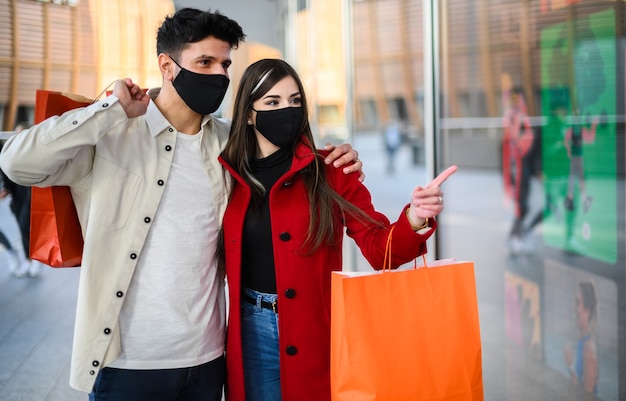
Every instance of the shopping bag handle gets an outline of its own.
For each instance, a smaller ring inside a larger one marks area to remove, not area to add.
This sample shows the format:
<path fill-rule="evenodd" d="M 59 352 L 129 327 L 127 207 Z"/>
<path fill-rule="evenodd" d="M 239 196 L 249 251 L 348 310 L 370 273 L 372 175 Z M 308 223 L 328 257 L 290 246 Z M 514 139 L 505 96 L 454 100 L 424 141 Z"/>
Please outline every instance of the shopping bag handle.
<path fill-rule="evenodd" d="M 118 80 L 116 79 L 107 85 L 94 99 L 92 103 L 94 103 L 97 101 L 106 93 L 108 94 L 107 90 L 117 82 Z"/>
<path fill-rule="evenodd" d="M 395 228 L 395 225 L 391 227 L 391 228 L 388 234 L 385 251 L 383 265 L 383 272 L 387 271 L 390 272 L 391 270 L 391 244 L 392 240 L 393 232 Z M 425 254 L 421 254 L 424 263 L 423 267 L 428 267 L 426 258 Z M 415 271 L 417 268 L 417 258 L 415 258 L 413 268 Z"/>

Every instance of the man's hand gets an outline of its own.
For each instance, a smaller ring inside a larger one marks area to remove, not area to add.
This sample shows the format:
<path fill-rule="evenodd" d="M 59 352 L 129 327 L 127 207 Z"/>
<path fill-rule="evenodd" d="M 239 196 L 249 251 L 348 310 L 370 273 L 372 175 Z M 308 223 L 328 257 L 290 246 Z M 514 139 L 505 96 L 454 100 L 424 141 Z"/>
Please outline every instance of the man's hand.
<path fill-rule="evenodd" d="M 355 163 L 343 168 L 344 175 L 357 172 L 359 173 L 359 181 L 363 182 L 365 178 L 365 175 L 362 170 L 363 163 L 358 158 L 358 152 L 351 147 L 351 145 L 347 144 L 340 145 L 336 147 L 328 142 L 325 146 L 325 150 L 332 150 L 325 160 L 325 164 L 333 164 L 334 167 L 338 168 L 352 162 Z"/>
<path fill-rule="evenodd" d="M 129 77 L 116 82 L 112 92 L 119 100 L 119 102 L 125 111 L 128 118 L 134 118 L 145 114 L 149 103 L 150 99 L 146 92 L 136 84 L 135 85 Z"/>

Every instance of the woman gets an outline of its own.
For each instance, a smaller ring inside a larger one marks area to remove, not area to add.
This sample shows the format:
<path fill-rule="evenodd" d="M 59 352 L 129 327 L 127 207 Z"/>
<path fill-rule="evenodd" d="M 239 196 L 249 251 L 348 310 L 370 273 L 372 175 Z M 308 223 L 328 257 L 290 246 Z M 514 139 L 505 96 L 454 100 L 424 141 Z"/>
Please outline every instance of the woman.
<path fill-rule="evenodd" d="M 370 194 L 355 174 L 346 175 L 323 163 L 325 154 L 316 151 L 307 115 L 307 104 L 302 84 L 295 70 L 282 60 L 266 59 L 252 64 L 244 73 L 238 89 L 229 141 L 220 159 L 233 178 L 230 198 L 223 222 L 223 240 L 221 251 L 229 285 L 230 309 L 227 343 L 228 400 L 232 401 L 255 400 L 330 400 L 330 290 L 331 272 L 342 268 L 342 240 L 344 225 L 374 268 L 382 268 L 388 232 L 394 225 L 392 265 L 396 267 L 426 252 L 425 243 L 437 226 L 433 219 L 443 208 L 443 195 L 438 186 L 457 168 L 452 167 L 425 188 L 418 187 L 413 191 L 411 204 L 403 209 L 397 222 L 392 224 L 372 207 Z"/>

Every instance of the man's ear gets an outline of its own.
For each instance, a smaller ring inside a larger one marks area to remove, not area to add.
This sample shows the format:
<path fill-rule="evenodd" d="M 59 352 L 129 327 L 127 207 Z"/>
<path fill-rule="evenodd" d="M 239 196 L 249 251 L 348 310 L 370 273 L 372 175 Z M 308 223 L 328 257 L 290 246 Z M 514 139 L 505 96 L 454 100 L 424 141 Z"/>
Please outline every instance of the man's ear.
<path fill-rule="evenodd" d="M 164 53 L 158 54 L 158 62 L 160 70 L 164 80 L 173 81 L 176 75 L 176 65 L 173 61 L 170 56 Z"/>

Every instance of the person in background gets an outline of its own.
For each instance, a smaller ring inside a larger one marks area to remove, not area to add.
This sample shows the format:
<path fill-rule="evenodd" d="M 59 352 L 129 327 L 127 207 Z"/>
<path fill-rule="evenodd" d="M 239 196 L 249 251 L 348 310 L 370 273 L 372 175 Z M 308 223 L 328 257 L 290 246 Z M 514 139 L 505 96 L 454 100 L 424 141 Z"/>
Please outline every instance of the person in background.
<path fill-rule="evenodd" d="M 87 392 L 91 401 L 219 401 L 222 397 L 225 374 L 224 351 L 226 307 L 223 276 L 217 269 L 215 250 L 227 195 L 222 169 L 217 159 L 228 139 L 230 123 L 212 116 L 221 103 L 228 87 L 231 52 L 246 37 L 238 23 L 217 12 L 183 8 L 165 19 L 157 33 L 157 62 L 163 78 L 161 87 L 145 91 L 128 78 L 116 82 L 111 95 L 88 106 L 48 119 L 8 140 L 0 157 L 0 165 L 10 178 L 22 185 L 41 186 L 63 185 L 70 186 L 84 235 L 84 245 L 79 286 L 70 383 L 74 388 Z M 354 161 L 356 154 L 348 145 L 333 150 L 328 159 L 337 163 Z M 346 173 L 359 170 L 361 163 L 346 169 Z"/>
<path fill-rule="evenodd" d="M 387 156 L 387 165 L 386 169 L 388 174 L 393 174 L 395 171 L 395 158 L 398 150 L 401 145 L 403 140 L 402 129 L 402 124 L 399 120 L 394 120 L 387 125 L 384 130 L 384 144 Z"/>
<path fill-rule="evenodd" d="M 229 314 L 226 358 L 228 375 L 226 393 L 229 401 L 330 400 L 330 292 L 331 272 L 342 270 L 342 244 L 344 227 L 374 268 L 382 269 L 387 241 L 391 234 L 391 265 L 395 268 L 426 252 L 426 242 L 437 226 L 434 219 L 443 209 L 443 194 L 439 186 L 457 169 L 454 165 L 425 187 L 416 187 L 411 194 L 411 203 L 403 207 L 395 224 L 373 208 L 369 191 L 354 175 L 346 175 L 323 164 L 328 153 L 316 151 L 308 117 L 308 105 L 301 80 L 295 70 L 286 62 L 278 59 L 264 59 L 250 65 L 243 74 L 236 96 L 229 141 L 219 158 L 232 179 L 229 202 L 224 215 L 222 240 L 219 249 L 229 288 Z"/>
<path fill-rule="evenodd" d="M 571 344 L 567 344 L 564 351 L 565 361 L 568 367 L 572 382 L 581 384 L 587 392 L 597 395 L 598 378 L 599 374 L 597 349 L 595 335 L 595 328 L 597 319 L 598 307 L 598 302 L 595 284 L 591 281 L 581 281 L 578 286 L 575 299 L 575 308 L 576 326 L 579 331 L 579 336 L 575 351 L 572 348 Z"/>
<path fill-rule="evenodd" d="M 11 194 L 11 201 L 10 208 L 18 224 L 22 246 L 21 261 L 20 266 L 13 271 L 14 276 L 19 278 L 26 277 L 39 277 L 43 265 L 41 262 L 34 260 L 29 257 L 30 241 L 30 216 L 31 194 L 31 187 L 19 185 L 11 180 L 2 171 L 2 178 L 6 195 Z M 30 127 L 30 124 L 22 122 L 17 124 L 14 130 L 16 134 Z"/>
<path fill-rule="evenodd" d="M 6 236 L 5 231 L 5 227 L 0 228 L 0 243 L 4 248 L 6 252 L 6 257 L 8 266 L 10 273 L 18 277 L 22 276 L 19 271 L 21 266 L 21 260 L 20 255 L 17 249 L 12 244 L 10 239 Z M 0 201 L 4 202 L 7 201 L 11 201 L 6 197 L 10 196 L 9 192 L 5 189 L 4 183 L 4 179 L 3 174 L 0 174 Z M 2 217 L 3 221 L 7 217 Z M 4 211 L 4 204 L 2 208 Z"/>

